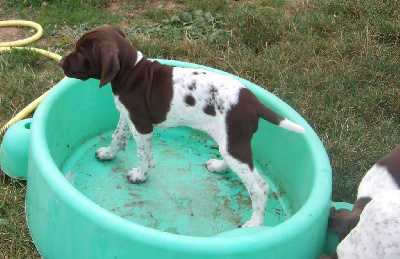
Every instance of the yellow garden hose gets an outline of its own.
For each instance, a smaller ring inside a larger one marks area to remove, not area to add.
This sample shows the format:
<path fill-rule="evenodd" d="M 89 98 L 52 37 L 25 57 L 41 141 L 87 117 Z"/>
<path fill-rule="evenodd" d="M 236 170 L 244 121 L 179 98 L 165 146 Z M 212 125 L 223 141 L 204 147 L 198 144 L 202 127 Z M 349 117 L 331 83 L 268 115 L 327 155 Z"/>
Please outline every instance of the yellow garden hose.
<path fill-rule="evenodd" d="M 42 36 L 43 32 L 42 26 L 36 23 L 30 21 L 20 20 L 12 20 L 8 21 L 0 21 L 0 27 L 21 26 L 31 27 L 37 30 L 36 34 L 28 38 L 11 42 L 0 42 L 0 53 L 4 51 L 10 51 L 13 49 L 26 49 L 37 52 L 43 55 L 58 61 L 62 58 L 60 55 L 41 49 L 28 47 L 20 47 L 38 40 Z M 44 97 L 48 92 L 47 91 L 27 106 L 22 110 L 3 126 L 0 130 L 0 135 L 3 135 L 8 128 L 15 123 L 24 118 L 34 110 L 39 104 Z"/>

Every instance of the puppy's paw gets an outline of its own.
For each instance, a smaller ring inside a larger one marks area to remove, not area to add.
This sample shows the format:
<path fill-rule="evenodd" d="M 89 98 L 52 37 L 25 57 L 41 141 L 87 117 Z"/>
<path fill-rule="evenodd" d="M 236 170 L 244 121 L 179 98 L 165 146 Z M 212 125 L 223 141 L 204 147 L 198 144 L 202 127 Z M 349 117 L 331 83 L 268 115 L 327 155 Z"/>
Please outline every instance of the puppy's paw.
<path fill-rule="evenodd" d="M 116 153 L 116 152 L 109 147 L 100 147 L 95 153 L 96 158 L 100 161 L 106 161 L 111 160 L 115 157 Z"/>
<path fill-rule="evenodd" d="M 150 168 L 155 168 L 155 165 L 156 167 L 153 157 L 150 161 Z"/>
<path fill-rule="evenodd" d="M 139 168 L 133 168 L 128 172 L 127 177 L 127 179 L 133 183 L 142 183 L 146 181 L 147 179 L 147 173 L 143 173 L 141 169 Z"/>
<path fill-rule="evenodd" d="M 210 172 L 225 173 L 227 168 L 227 165 L 224 160 L 210 159 L 205 164 L 207 168 Z"/>
<path fill-rule="evenodd" d="M 253 227 L 263 226 L 263 223 L 259 222 L 260 221 L 251 220 L 249 221 L 247 221 L 242 227 L 242 228 Z"/>

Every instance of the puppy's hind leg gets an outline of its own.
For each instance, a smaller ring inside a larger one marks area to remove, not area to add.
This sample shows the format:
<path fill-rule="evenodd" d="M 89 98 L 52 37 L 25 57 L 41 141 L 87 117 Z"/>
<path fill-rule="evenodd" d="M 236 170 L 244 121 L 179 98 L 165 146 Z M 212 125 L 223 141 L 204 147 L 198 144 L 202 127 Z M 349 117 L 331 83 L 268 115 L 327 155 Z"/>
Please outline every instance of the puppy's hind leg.
<path fill-rule="evenodd" d="M 264 222 L 265 213 L 267 205 L 269 186 L 260 175 L 257 170 L 252 163 L 252 159 L 251 146 L 249 141 L 244 153 L 247 158 L 243 160 L 239 160 L 239 157 L 244 158 L 243 156 L 237 156 L 235 152 L 231 153 L 221 149 L 221 154 L 229 167 L 237 174 L 244 184 L 250 196 L 252 203 L 252 215 L 250 220 L 245 223 L 242 227 L 251 227 L 262 226 Z M 230 148 L 229 151 L 235 150 L 235 148 Z M 247 162 L 241 162 L 243 161 L 249 161 Z"/>
<path fill-rule="evenodd" d="M 250 227 L 263 226 L 264 222 L 265 213 L 267 205 L 269 186 L 262 178 L 255 167 L 252 169 L 246 164 L 242 163 L 237 160 L 233 158 L 229 158 L 228 163 L 229 167 L 234 171 L 235 171 L 244 184 L 247 189 L 251 199 L 252 203 L 252 215 L 250 220 L 245 223 L 242 227 Z"/>
<path fill-rule="evenodd" d="M 119 150 L 125 150 L 130 134 L 130 128 L 127 120 L 121 115 L 117 126 L 116 129 L 113 134 L 111 144 L 107 147 L 102 147 L 97 150 L 95 154 L 96 158 L 101 161 L 107 160 L 111 160 L 115 157 Z"/>

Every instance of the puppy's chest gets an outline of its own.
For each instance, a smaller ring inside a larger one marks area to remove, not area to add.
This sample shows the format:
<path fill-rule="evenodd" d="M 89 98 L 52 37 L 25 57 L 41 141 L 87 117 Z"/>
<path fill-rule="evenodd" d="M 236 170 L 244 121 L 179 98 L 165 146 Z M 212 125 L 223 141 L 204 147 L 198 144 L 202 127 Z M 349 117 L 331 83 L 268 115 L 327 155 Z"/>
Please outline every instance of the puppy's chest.
<path fill-rule="evenodd" d="M 241 83 L 232 77 L 224 76 L 209 71 L 194 69 L 174 68 L 173 73 L 173 96 L 167 118 L 160 126 L 171 126 L 184 125 L 189 126 L 193 124 L 204 123 L 214 120 L 219 120 L 225 117 L 227 112 L 238 102 L 240 90 L 245 87 Z"/>

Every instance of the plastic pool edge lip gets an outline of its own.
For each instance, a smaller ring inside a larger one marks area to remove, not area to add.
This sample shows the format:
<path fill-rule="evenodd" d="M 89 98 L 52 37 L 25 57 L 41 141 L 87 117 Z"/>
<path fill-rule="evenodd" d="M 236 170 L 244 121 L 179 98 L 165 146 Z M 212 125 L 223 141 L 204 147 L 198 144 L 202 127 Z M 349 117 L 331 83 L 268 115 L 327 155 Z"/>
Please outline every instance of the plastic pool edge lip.
<path fill-rule="evenodd" d="M 81 214 L 96 221 L 106 228 L 111 228 L 111 226 L 106 226 L 105 222 L 113 221 L 112 229 L 126 236 L 135 236 L 140 235 L 152 237 L 150 243 L 158 242 L 161 246 L 168 246 L 169 239 L 176 243 L 190 243 L 193 249 L 197 249 L 193 246 L 194 242 L 198 248 L 212 250 L 216 247 L 223 245 L 223 249 L 235 250 L 240 249 L 236 244 L 250 241 L 263 235 L 270 235 L 274 232 L 289 233 L 282 230 L 289 228 L 292 231 L 300 232 L 305 228 L 310 227 L 304 219 L 300 219 L 304 224 L 293 223 L 295 218 L 305 218 L 309 216 L 308 213 L 315 207 L 320 208 L 322 205 L 315 201 L 324 200 L 321 195 L 329 196 L 330 201 L 331 186 L 326 179 L 327 175 L 323 172 L 330 173 L 330 167 L 326 152 L 321 142 L 314 138 L 316 134 L 304 119 L 301 121 L 295 121 L 306 127 L 306 134 L 300 137 L 315 139 L 311 142 L 315 147 L 313 155 L 319 158 L 312 164 L 316 167 L 319 174 L 315 179 L 314 185 L 318 185 L 319 188 L 313 188 L 310 195 L 315 199 L 308 199 L 301 209 L 288 220 L 273 228 L 257 233 L 257 235 L 246 235 L 235 237 L 222 238 L 220 237 L 198 237 L 173 234 L 142 226 L 124 219 L 104 209 L 93 202 L 73 187 L 62 174 L 52 159 L 48 148 L 40 145 L 46 142 L 46 133 L 44 128 L 46 115 L 46 108 L 50 107 L 55 100 L 55 96 L 62 95 L 68 85 L 72 84 L 76 79 L 64 80 L 57 85 L 42 102 L 35 114 L 32 129 L 32 136 L 30 146 L 36 151 L 29 154 L 32 156 L 40 156 L 37 166 L 43 168 L 45 172 L 50 169 L 52 173 L 46 175 L 46 179 L 57 195 L 63 197 L 68 204 Z M 191 65 L 197 68 L 202 68 L 216 72 L 230 75 L 229 73 L 199 65 L 183 62 L 167 60 L 157 60 L 162 63 L 166 63 L 177 66 L 186 66 Z M 291 118 L 296 112 L 288 105 L 271 93 L 267 92 L 272 98 L 284 103 L 285 116 Z M 269 240 L 277 243 L 283 236 Z M 238 77 L 234 76 L 250 85 L 254 84 Z M 328 164 L 319 162 L 327 158 Z M 57 185 L 60 181 L 66 183 L 61 186 Z M 81 199 L 78 205 L 74 199 Z M 261 92 L 263 89 L 256 87 L 257 91 Z M 162 240 L 168 240 L 168 242 L 160 242 Z M 97 213 L 92 213 L 92 209 Z M 320 209 L 319 213 L 324 213 Z M 92 216 L 96 214 L 101 216 Z"/>

